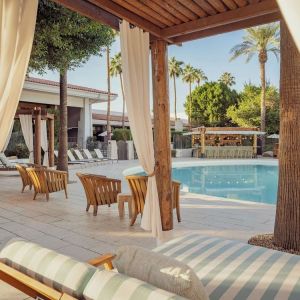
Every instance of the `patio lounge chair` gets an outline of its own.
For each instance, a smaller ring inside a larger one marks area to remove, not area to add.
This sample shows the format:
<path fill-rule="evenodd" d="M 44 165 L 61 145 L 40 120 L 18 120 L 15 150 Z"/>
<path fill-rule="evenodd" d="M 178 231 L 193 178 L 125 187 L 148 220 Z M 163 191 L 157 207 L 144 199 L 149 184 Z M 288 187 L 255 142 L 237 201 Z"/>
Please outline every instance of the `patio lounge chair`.
<path fill-rule="evenodd" d="M 101 162 L 99 161 L 103 161 L 105 160 L 104 158 L 100 159 L 101 158 L 96 159 L 98 158 L 93 158 L 92 154 L 91 153 L 88 149 L 83 149 L 83 151 L 87 158 L 91 160 L 97 161 Z"/>
<path fill-rule="evenodd" d="M 81 181 L 85 191 L 87 202 L 86 212 L 87 212 L 92 204 L 94 209 L 93 214 L 95 217 L 97 214 L 98 206 L 103 205 L 107 205 L 109 206 L 114 203 L 117 203 L 117 196 L 121 191 L 121 180 L 109 178 L 100 175 L 88 174 L 77 173 L 77 175 Z"/>
<path fill-rule="evenodd" d="M 96 160 L 92 158 L 85 159 L 79 149 L 73 149 L 73 150 L 78 158 L 80 162 L 81 161 L 90 162 L 95 162 Z"/>
<path fill-rule="evenodd" d="M 10 170 L 15 170 L 16 168 L 15 163 L 11 162 L 6 156 L 3 152 L 0 152 L 0 161 L 1 165 L 0 166 L 0 171 L 1 169 Z"/>
<path fill-rule="evenodd" d="M 134 213 L 131 220 L 130 225 L 133 226 L 135 222 L 138 215 L 143 213 L 144 206 L 147 188 L 147 184 L 148 178 L 147 176 L 126 176 L 126 180 L 128 181 L 131 191 L 133 199 L 133 201 Z M 172 181 L 173 201 L 173 209 L 176 209 L 177 217 L 178 222 L 181 222 L 180 209 L 180 203 L 179 199 L 180 195 L 180 187 L 181 183 L 177 181 Z"/>
<path fill-rule="evenodd" d="M 67 150 L 67 152 L 68 158 L 71 164 L 83 164 L 88 162 L 88 160 L 78 160 L 76 159 L 71 151 L 72 150 Z"/>
<path fill-rule="evenodd" d="M 43 168 L 27 168 L 26 171 L 27 171 L 35 191 L 34 195 L 33 200 L 35 200 L 37 193 L 46 194 L 46 199 L 49 200 L 49 194 L 55 192 L 59 191 L 64 190 L 66 199 L 68 198 L 67 191 L 67 184 L 68 178 L 67 172 L 47 169 Z"/>
<path fill-rule="evenodd" d="M 113 267 L 112 262 L 114 255 L 110 254 L 101 255 L 84 263 L 70 257 L 40 246 L 34 243 L 21 240 L 12 240 L 0 251 L 0 279 L 31 297 L 35 299 L 60 300 L 92 299 L 95 300 L 115 300 L 119 299 L 126 300 L 133 300 L 135 299 L 148 300 L 154 299 L 159 300 L 185 300 L 174 294 L 158 288 L 146 282 L 112 271 Z M 105 270 L 99 270 L 99 266 L 103 266 Z"/>
<path fill-rule="evenodd" d="M 21 192 L 23 193 L 26 187 L 29 186 L 30 191 L 32 188 L 32 183 L 30 178 L 26 170 L 26 166 L 18 164 L 16 164 L 16 168 L 18 171 L 21 177 L 22 183 L 22 190 Z"/>
<path fill-rule="evenodd" d="M 95 148 L 94 150 L 97 157 L 98 158 L 102 160 L 106 160 L 106 161 L 110 159 L 104 157 L 102 151 L 99 149 Z"/>

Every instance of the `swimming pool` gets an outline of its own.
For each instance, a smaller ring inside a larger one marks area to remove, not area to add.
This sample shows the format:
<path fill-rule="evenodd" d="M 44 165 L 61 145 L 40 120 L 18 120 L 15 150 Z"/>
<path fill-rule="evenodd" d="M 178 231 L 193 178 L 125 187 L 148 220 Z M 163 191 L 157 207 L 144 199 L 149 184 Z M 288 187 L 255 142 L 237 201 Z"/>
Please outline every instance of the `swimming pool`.
<path fill-rule="evenodd" d="M 174 163 L 172 169 L 172 175 L 173 179 L 178 180 L 182 183 L 181 190 L 185 192 L 208 195 L 218 197 L 264 203 L 276 204 L 278 179 L 278 166 L 276 161 L 251 160 L 221 161 L 207 161 L 203 162 L 199 161 L 191 162 L 193 161 L 186 162 Z M 135 174 L 142 173 L 136 168 Z"/>

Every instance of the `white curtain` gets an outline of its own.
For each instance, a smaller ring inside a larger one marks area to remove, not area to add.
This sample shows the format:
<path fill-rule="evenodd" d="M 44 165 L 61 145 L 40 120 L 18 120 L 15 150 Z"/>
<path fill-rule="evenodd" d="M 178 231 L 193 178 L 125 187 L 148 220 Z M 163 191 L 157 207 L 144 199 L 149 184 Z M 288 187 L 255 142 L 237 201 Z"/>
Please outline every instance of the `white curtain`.
<path fill-rule="evenodd" d="M 33 131 L 32 116 L 30 115 L 19 115 L 21 126 L 26 146 L 27 146 L 30 154 L 29 157 L 29 162 L 32 163 L 34 162 L 33 147 Z"/>
<path fill-rule="evenodd" d="M 300 51 L 300 1 L 298 0 L 277 0 L 277 2 L 280 8 L 282 14 L 292 35 L 297 46 L 299 51 Z"/>
<path fill-rule="evenodd" d="M 29 60 L 33 40 L 37 9 L 38 4 L 38 0 L 1 0 L 0 3 L 0 85 L 0 126 L 1 130 L 0 139 L 0 151 L 3 150 L 13 122 L 15 114 L 23 86 Z"/>
<path fill-rule="evenodd" d="M 10 141 L 14 125 L 14 120 L 13 120 L 10 130 L 9 130 L 7 138 L 2 150 L 3 153 L 7 148 Z"/>
<path fill-rule="evenodd" d="M 43 165 L 45 166 L 49 166 L 48 146 L 47 126 L 47 120 L 42 120 L 41 123 L 41 146 L 44 152 Z"/>
<path fill-rule="evenodd" d="M 141 225 L 143 229 L 152 231 L 153 236 L 160 238 L 162 237 L 162 228 L 158 195 L 155 174 L 155 164 L 150 106 L 149 73 L 149 34 L 138 28 L 130 28 L 129 23 L 123 20 L 120 26 L 120 32 L 122 67 L 124 82 L 124 90 L 130 126 L 137 152 L 139 160 L 146 173 L 149 175 L 148 184 L 144 210 Z"/>

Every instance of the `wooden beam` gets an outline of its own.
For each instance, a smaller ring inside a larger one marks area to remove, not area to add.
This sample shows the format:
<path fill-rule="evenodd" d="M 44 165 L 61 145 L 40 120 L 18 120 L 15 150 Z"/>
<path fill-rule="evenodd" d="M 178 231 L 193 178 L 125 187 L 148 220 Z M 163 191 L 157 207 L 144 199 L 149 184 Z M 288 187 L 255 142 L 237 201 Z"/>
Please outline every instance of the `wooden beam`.
<path fill-rule="evenodd" d="M 256 17 L 263 16 L 273 13 L 279 12 L 278 6 L 275 0 L 268 0 L 255 4 L 249 5 L 245 7 L 239 8 L 235 10 L 229 11 L 212 16 L 204 18 L 199 19 L 178 25 L 162 29 L 162 35 L 166 38 L 174 37 L 196 32 L 201 30 L 205 30 L 212 29 L 218 27 L 229 25 L 233 23 L 245 21 L 247 19 L 252 19 Z"/>
<path fill-rule="evenodd" d="M 281 15 L 278 11 L 278 13 L 273 13 L 266 15 L 234 23 L 213 28 L 205 30 L 201 30 L 197 32 L 192 33 L 180 36 L 177 37 L 173 39 L 173 42 L 177 44 L 189 41 L 203 38 L 215 35 L 220 34 L 226 33 L 251 27 L 273 22 L 275 21 L 279 21 L 281 19 Z"/>
<path fill-rule="evenodd" d="M 35 118 L 35 126 L 34 145 L 34 163 L 40 165 L 41 163 L 41 111 L 38 107 L 34 112 Z"/>
<path fill-rule="evenodd" d="M 162 229 L 165 231 L 173 229 L 173 218 L 172 189 L 171 166 L 170 132 L 170 126 L 169 117 L 170 113 L 169 100 L 168 71 L 167 42 L 160 40 L 156 40 L 151 45 L 152 71 L 154 118 L 154 137 L 156 169 L 156 175 L 158 194 L 160 201 L 162 224 Z"/>
<path fill-rule="evenodd" d="M 54 125 L 54 119 L 49 119 L 48 123 L 49 125 L 49 147 L 48 151 L 49 157 L 49 167 L 53 167 L 54 165 L 54 142 L 55 138 Z"/>
<path fill-rule="evenodd" d="M 79 14 L 84 15 L 84 16 L 96 21 L 109 26 L 118 31 L 119 29 L 119 20 L 117 17 L 110 13 L 87 1 L 83 0 L 51 0 L 53 1 L 64 6 L 69 9 L 79 13 Z"/>

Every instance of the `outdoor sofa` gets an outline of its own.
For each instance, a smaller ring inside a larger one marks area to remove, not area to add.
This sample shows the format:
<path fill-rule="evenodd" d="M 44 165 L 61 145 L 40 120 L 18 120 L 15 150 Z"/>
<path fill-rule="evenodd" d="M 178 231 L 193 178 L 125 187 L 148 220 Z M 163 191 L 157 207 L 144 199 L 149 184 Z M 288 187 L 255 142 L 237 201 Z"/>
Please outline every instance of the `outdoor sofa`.
<path fill-rule="evenodd" d="M 259 300 L 282 299 L 296 300 L 300 299 L 300 257 L 298 256 L 254 246 L 249 245 L 241 242 L 214 237 L 203 236 L 196 234 L 188 234 L 165 243 L 152 251 L 157 252 L 173 258 L 186 264 L 192 268 L 202 282 L 210 299 L 215 300 L 219 299 L 228 300 L 234 299 L 238 300 L 251 299 Z M 42 258 L 35 253 L 42 250 L 36 245 L 21 244 L 5 251 L 6 247 L 0 252 L 0 279 L 34 297 L 42 295 L 46 299 L 74 299 L 70 296 L 80 299 L 106 300 L 149 299 L 161 300 L 170 299 L 183 299 L 174 295 L 167 296 L 161 290 L 146 283 L 124 276 L 118 277 L 111 271 L 103 272 L 87 265 L 68 258 L 70 262 L 64 266 L 64 271 L 60 275 L 59 266 L 54 267 L 54 259 L 57 264 L 60 260 L 59 254 L 46 249 L 44 254 L 48 257 L 42 261 L 40 272 L 36 260 Z M 114 255 L 106 255 L 89 261 L 93 266 L 98 266 L 104 263 L 107 270 L 112 269 L 114 262 Z M 72 270 L 81 270 L 75 281 L 70 280 L 72 271 L 67 271 Z M 58 297 L 46 297 L 48 290 L 56 292 Z M 110 285 L 103 279 L 106 275 L 113 279 Z M 144 294 L 140 294 L 139 298 L 133 297 L 142 287 Z M 90 290 L 89 298 L 85 296 L 87 286 Z M 67 286 L 67 282 L 72 282 L 73 290 Z M 50 278 L 51 274 L 56 274 L 55 280 Z M 53 262 L 51 268 L 46 264 Z M 157 294 L 150 298 L 152 292 Z M 97 272 L 96 277 L 91 273 Z M 77 286 L 77 293 L 73 288 Z M 116 297 L 121 294 L 123 298 Z M 126 285 L 127 289 L 122 290 Z"/>

